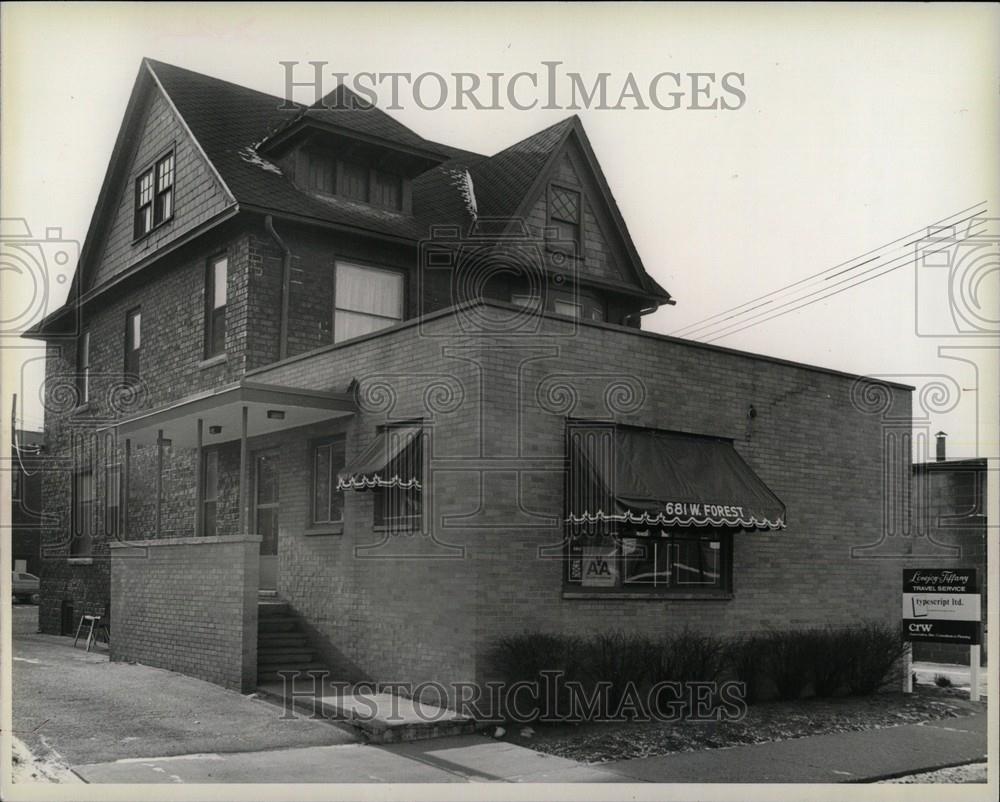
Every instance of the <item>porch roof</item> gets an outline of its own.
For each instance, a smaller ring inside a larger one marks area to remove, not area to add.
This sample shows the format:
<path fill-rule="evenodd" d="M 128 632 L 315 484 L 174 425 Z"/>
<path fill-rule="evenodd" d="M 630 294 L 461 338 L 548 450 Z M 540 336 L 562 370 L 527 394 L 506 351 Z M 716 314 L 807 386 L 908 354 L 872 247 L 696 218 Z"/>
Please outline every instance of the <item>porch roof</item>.
<path fill-rule="evenodd" d="M 197 447 L 198 419 L 203 421 L 202 445 L 207 446 L 239 440 L 242 434 L 242 408 L 247 407 L 247 437 L 254 437 L 353 414 L 356 408 L 353 396 L 348 393 L 326 392 L 243 380 L 214 390 L 193 395 L 157 409 L 141 412 L 121 420 L 103 431 L 116 430 L 119 438 L 127 438 L 137 445 L 156 444 L 159 431 L 175 447 Z"/>

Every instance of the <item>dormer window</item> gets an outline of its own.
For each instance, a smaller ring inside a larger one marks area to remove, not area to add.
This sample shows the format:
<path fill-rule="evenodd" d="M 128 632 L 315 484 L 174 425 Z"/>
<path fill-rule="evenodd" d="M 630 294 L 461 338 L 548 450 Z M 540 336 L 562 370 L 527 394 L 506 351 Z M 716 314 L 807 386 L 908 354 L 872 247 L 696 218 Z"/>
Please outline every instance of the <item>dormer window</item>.
<path fill-rule="evenodd" d="M 349 162 L 340 162 L 340 179 L 339 194 L 351 199 L 367 203 L 369 199 L 369 169 L 362 165 Z"/>
<path fill-rule="evenodd" d="M 300 184 L 309 190 L 328 195 L 332 195 L 396 211 L 403 211 L 403 179 L 399 175 L 371 167 L 361 162 L 339 159 L 315 150 L 308 150 L 303 153 L 303 160 Z"/>
<path fill-rule="evenodd" d="M 171 218 L 173 213 L 174 163 L 174 153 L 171 151 L 157 160 L 137 177 L 135 184 L 135 203 L 134 236 L 137 240 Z"/>

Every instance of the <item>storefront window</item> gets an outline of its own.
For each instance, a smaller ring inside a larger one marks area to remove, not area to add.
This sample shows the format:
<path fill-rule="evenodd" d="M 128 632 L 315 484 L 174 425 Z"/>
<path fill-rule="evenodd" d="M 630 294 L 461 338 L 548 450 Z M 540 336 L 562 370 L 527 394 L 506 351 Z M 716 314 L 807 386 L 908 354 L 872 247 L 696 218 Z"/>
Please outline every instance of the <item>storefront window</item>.
<path fill-rule="evenodd" d="M 725 531 L 693 532 L 674 530 L 632 530 L 623 533 L 617 538 L 589 539 L 580 536 L 568 544 L 566 581 L 570 586 L 585 589 L 615 589 L 633 592 L 723 592 L 729 589 L 728 564 L 731 546 L 731 535 Z"/>

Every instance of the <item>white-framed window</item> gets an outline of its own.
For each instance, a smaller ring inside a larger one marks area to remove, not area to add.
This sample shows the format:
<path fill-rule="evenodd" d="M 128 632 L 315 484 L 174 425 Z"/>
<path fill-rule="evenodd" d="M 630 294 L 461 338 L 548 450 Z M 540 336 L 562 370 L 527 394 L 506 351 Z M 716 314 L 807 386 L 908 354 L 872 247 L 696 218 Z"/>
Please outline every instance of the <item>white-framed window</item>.
<path fill-rule="evenodd" d="M 394 325 L 403 319 L 403 302 L 404 276 L 400 271 L 371 267 L 339 260 L 336 265 L 336 277 L 334 311 L 334 342 L 340 342 Z"/>
<path fill-rule="evenodd" d="M 77 383 L 78 397 L 81 404 L 87 403 L 90 399 L 90 374 L 91 370 L 90 339 L 90 330 L 84 330 L 78 340 L 77 371 Z"/>
<path fill-rule="evenodd" d="M 172 151 L 155 160 L 154 164 L 139 174 L 135 181 L 135 199 L 134 238 L 140 238 L 161 224 L 171 219 L 174 211 L 174 153 Z"/>

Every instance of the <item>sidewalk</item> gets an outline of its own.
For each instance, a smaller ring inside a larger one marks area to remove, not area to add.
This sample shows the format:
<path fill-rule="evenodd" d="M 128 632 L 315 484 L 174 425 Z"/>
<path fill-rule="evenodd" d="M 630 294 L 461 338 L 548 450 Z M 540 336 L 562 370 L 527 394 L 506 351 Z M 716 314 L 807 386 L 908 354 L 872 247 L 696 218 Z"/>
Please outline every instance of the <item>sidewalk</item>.
<path fill-rule="evenodd" d="M 356 733 L 324 721 L 282 718 L 281 708 L 185 676 L 145 666 L 108 662 L 106 654 L 73 649 L 71 638 L 35 635 L 25 626 L 14 641 L 14 732 L 43 763 L 69 767 L 87 782 L 170 783 L 554 782 L 635 782 L 863 782 L 985 760 L 987 712 L 912 725 L 815 736 L 770 743 L 589 765 L 476 734 L 385 746 L 358 743 Z M 15 618 L 29 614 L 17 609 Z"/>
<path fill-rule="evenodd" d="M 708 750 L 609 763 L 601 765 L 634 781 L 657 782 L 695 782 L 824 783 L 865 782 L 987 759 L 987 712 L 971 716 L 944 719 L 925 723 L 854 732 L 837 733 L 740 747 Z"/>

